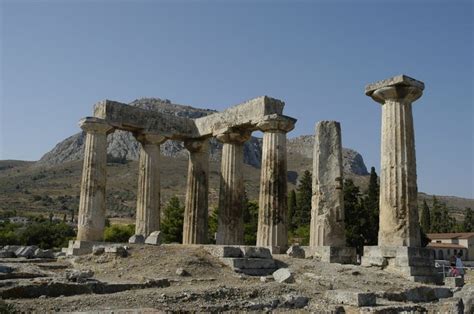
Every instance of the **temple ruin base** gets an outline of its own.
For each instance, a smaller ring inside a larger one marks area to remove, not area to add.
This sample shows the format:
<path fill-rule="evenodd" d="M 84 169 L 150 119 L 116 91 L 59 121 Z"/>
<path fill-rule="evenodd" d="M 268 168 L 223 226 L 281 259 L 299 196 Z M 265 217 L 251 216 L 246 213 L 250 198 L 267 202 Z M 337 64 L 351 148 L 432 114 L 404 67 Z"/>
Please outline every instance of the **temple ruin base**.
<path fill-rule="evenodd" d="M 364 246 L 364 254 L 362 258 L 361 266 L 369 267 L 373 266 L 380 267 L 388 272 L 401 275 L 415 282 L 441 284 L 442 282 L 442 277 L 436 271 L 432 250 L 426 248 L 399 246 L 392 247 L 384 246 Z"/>
<path fill-rule="evenodd" d="M 357 259 L 356 252 L 355 248 L 347 247 L 325 246 L 321 246 L 317 247 L 311 248 L 311 255 L 322 262 L 334 263 L 347 264 L 355 264 Z"/>

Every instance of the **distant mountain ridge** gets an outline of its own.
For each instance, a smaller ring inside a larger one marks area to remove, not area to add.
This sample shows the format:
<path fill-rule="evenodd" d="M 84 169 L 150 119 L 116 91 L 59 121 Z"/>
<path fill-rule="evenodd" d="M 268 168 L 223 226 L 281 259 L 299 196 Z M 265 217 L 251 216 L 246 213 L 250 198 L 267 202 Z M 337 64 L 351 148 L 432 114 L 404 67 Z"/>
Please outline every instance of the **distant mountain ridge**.
<path fill-rule="evenodd" d="M 53 149 L 42 156 L 37 165 L 46 166 L 51 166 L 82 159 L 84 150 L 85 132 L 80 132 L 67 138 L 56 145 Z M 139 107 L 145 109 L 193 119 L 208 115 L 217 112 L 213 110 L 196 108 L 189 106 L 174 104 L 170 101 L 157 98 L 142 98 L 131 102 L 130 105 Z M 107 151 L 108 155 L 118 158 L 123 158 L 129 160 L 138 160 L 140 146 L 131 133 L 119 130 L 108 136 L 108 144 Z M 359 153 L 353 150 L 344 148 L 343 153 L 344 168 L 345 172 L 363 176 L 368 174 L 367 170 L 362 157 Z M 259 168 L 261 164 L 261 160 L 262 138 L 253 137 L 244 145 L 244 162 L 252 166 Z M 288 149 L 307 158 L 312 158 L 314 136 L 308 135 L 304 135 L 288 140 Z M 169 140 L 161 145 L 161 151 L 164 156 L 173 157 L 186 157 L 187 153 L 181 141 L 177 141 Z M 211 160 L 219 160 L 222 146 L 216 139 L 212 138 L 210 142 L 210 156 Z"/>

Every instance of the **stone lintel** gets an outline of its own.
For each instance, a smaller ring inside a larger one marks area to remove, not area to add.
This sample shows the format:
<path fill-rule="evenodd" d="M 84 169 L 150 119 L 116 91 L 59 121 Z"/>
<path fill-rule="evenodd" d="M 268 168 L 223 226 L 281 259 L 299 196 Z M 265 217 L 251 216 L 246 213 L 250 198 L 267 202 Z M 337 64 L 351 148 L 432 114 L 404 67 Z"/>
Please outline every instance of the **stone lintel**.
<path fill-rule="evenodd" d="M 191 119 L 140 108 L 117 102 L 115 101 L 105 100 L 94 105 L 94 116 L 103 119 L 112 126 L 118 129 L 140 133 L 142 132 L 161 135 L 170 139 L 179 139 L 200 137 L 198 133 L 193 120 Z"/>
<path fill-rule="evenodd" d="M 387 87 L 398 86 L 403 86 L 416 87 L 423 90 L 425 86 L 423 82 L 402 74 L 402 75 L 395 76 L 384 80 L 382 80 L 366 85 L 365 90 L 365 94 L 370 97 L 376 90 Z"/>
<path fill-rule="evenodd" d="M 262 96 L 247 101 L 229 108 L 221 112 L 216 113 L 194 120 L 199 134 L 202 136 L 206 136 L 214 134 L 218 130 L 236 127 L 247 127 L 251 130 L 256 130 L 256 124 L 265 116 L 273 114 L 282 114 L 284 105 L 285 105 L 283 101 L 266 96 Z"/>
<path fill-rule="evenodd" d="M 78 124 L 79 124 L 80 128 L 87 132 L 94 133 L 108 133 L 112 131 L 113 131 L 113 127 L 104 120 L 99 118 L 93 117 L 86 117 L 82 119 L 81 119 Z"/>

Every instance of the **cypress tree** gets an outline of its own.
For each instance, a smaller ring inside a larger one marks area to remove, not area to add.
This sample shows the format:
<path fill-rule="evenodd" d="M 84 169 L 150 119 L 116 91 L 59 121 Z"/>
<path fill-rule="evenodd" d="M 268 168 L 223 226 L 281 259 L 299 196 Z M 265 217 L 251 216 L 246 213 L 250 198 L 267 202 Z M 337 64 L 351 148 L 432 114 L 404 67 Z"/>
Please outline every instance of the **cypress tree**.
<path fill-rule="evenodd" d="M 370 179 L 366 197 L 363 202 L 364 213 L 362 213 L 364 217 L 360 217 L 367 222 L 366 227 L 364 230 L 365 245 L 377 245 L 379 226 L 379 192 L 380 190 L 378 181 L 378 177 L 374 167 L 371 167 Z"/>
<path fill-rule="evenodd" d="M 466 208 L 465 213 L 465 215 L 463 225 L 463 231 L 466 232 L 474 232 L 474 216 L 472 212 L 471 208 Z"/>
<path fill-rule="evenodd" d="M 364 231 L 366 222 L 362 215 L 363 209 L 363 203 L 360 198 L 360 190 L 354 183 L 351 179 L 347 179 L 344 183 L 343 188 L 344 196 L 345 218 L 346 238 L 346 242 L 349 247 L 355 247 L 358 253 L 361 254 L 364 244 Z"/>
<path fill-rule="evenodd" d="M 430 208 L 429 208 L 427 203 L 425 199 L 423 202 L 423 208 L 422 208 L 420 221 L 421 229 L 422 229 L 424 233 L 429 233 L 431 230 L 431 223 Z"/>
<path fill-rule="evenodd" d="M 294 230 L 296 228 L 295 227 L 292 220 L 293 220 L 293 218 L 297 209 L 296 193 L 295 190 L 291 190 L 291 191 L 288 198 L 288 220 L 287 218 L 288 223 L 288 227 L 290 232 Z"/>
<path fill-rule="evenodd" d="M 164 242 L 168 243 L 175 242 L 182 243 L 182 236 L 184 216 L 184 206 L 181 206 L 180 202 L 178 197 L 174 196 L 168 201 L 168 203 L 164 210 L 164 217 L 161 223 L 161 229 L 163 233 L 164 237 Z"/>
<path fill-rule="evenodd" d="M 297 205 L 296 210 L 294 214 L 294 218 L 293 222 L 295 229 L 301 226 L 310 225 L 311 209 L 312 187 L 312 176 L 311 172 L 306 170 L 303 174 L 298 186 L 297 191 L 296 203 Z"/>

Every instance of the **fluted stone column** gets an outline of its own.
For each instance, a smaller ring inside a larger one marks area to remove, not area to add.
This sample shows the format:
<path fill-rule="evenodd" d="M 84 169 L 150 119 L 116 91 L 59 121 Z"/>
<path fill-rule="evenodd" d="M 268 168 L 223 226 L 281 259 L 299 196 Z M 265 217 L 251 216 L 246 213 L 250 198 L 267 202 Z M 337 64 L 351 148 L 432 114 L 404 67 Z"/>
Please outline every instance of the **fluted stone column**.
<path fill-rule="evenodd" d="M 160 230 L 160 144 L 166 140 L 163 136 L 151 134 L 137 134 L 136 139 L 140 142 L 141 146 L 139 159 L 138 180 L 136 219 L 136 223 L 135 234 L 142 235 L 146 238 L 150 233 Z"/>
<path fill-rule="evenodd" d="M 114 129 L 103 120 L 91 117 L 88 117 L 80 121 L 79 126 L 86 132 L 86 136 L 80 198 L 79 208 L 77 241 L 98 241 L 102 240 L 104 230 L 106 205 L 105 200 L 106 194 L 107 133 Z"/>
<path fill-rule="evenodd" d="M 209 174 L 209 142 L 207 138 L 203 140 L 188 140 L 183 143 L 189 152 L 189 158 L 187 184 L 187 188 L 183 228 L 183 244 L 203 244 L 207 243 L 208 223 L 208 196 Z"/>
<path fill-rule="evenodd" d="M 380 221 L 378 241 L 378 246 L 400 246 L 421 247 L 417 200 L 417 182 L 415 148 L 414 131 L 412 112 L 412 102 L 421 97 L 424 87 L 423 83 L 403 75 L 366 86 L 366 94 L 382 105 L 381 167 L 380 184 Z"/>
<path fill-rule="evenodd" d="M 311 217 L 310 240 L 310 247 L 327 246 L 344 247 L 346 244 L 344 218 L 343 178 L 342 148 L 340 123 L 333 121 L 320 121 L 316 127 L 316 134 L 314 147 L 313 162 L 312 203 Z"/>
<path fill-rule="evenodd" d="M 218 228 L 216 240 L 216 244 L 244 244 L 243 214 L 244 198 L 243 161 L 243 145 L 250 137 L 251 133 L 246 131 L 228 131 L 215 136 L 219 141 L 223 143 L 221 167 L 221 172 L 218 213 Z"/>
<path fill-rule="evenodd" d="M 287 164 L 286 133 L 293 129 L 296 121 L 295 119 L 279 115 L 269 115 L 257 125 L 260 130 L 264 132 L 262 152 L 262 157 L 260 187 L 258 228 L 257 235 L 257 246 L 261 246 L 270 247 L 274 252 L 286 250 L 287 245 Z"/>

